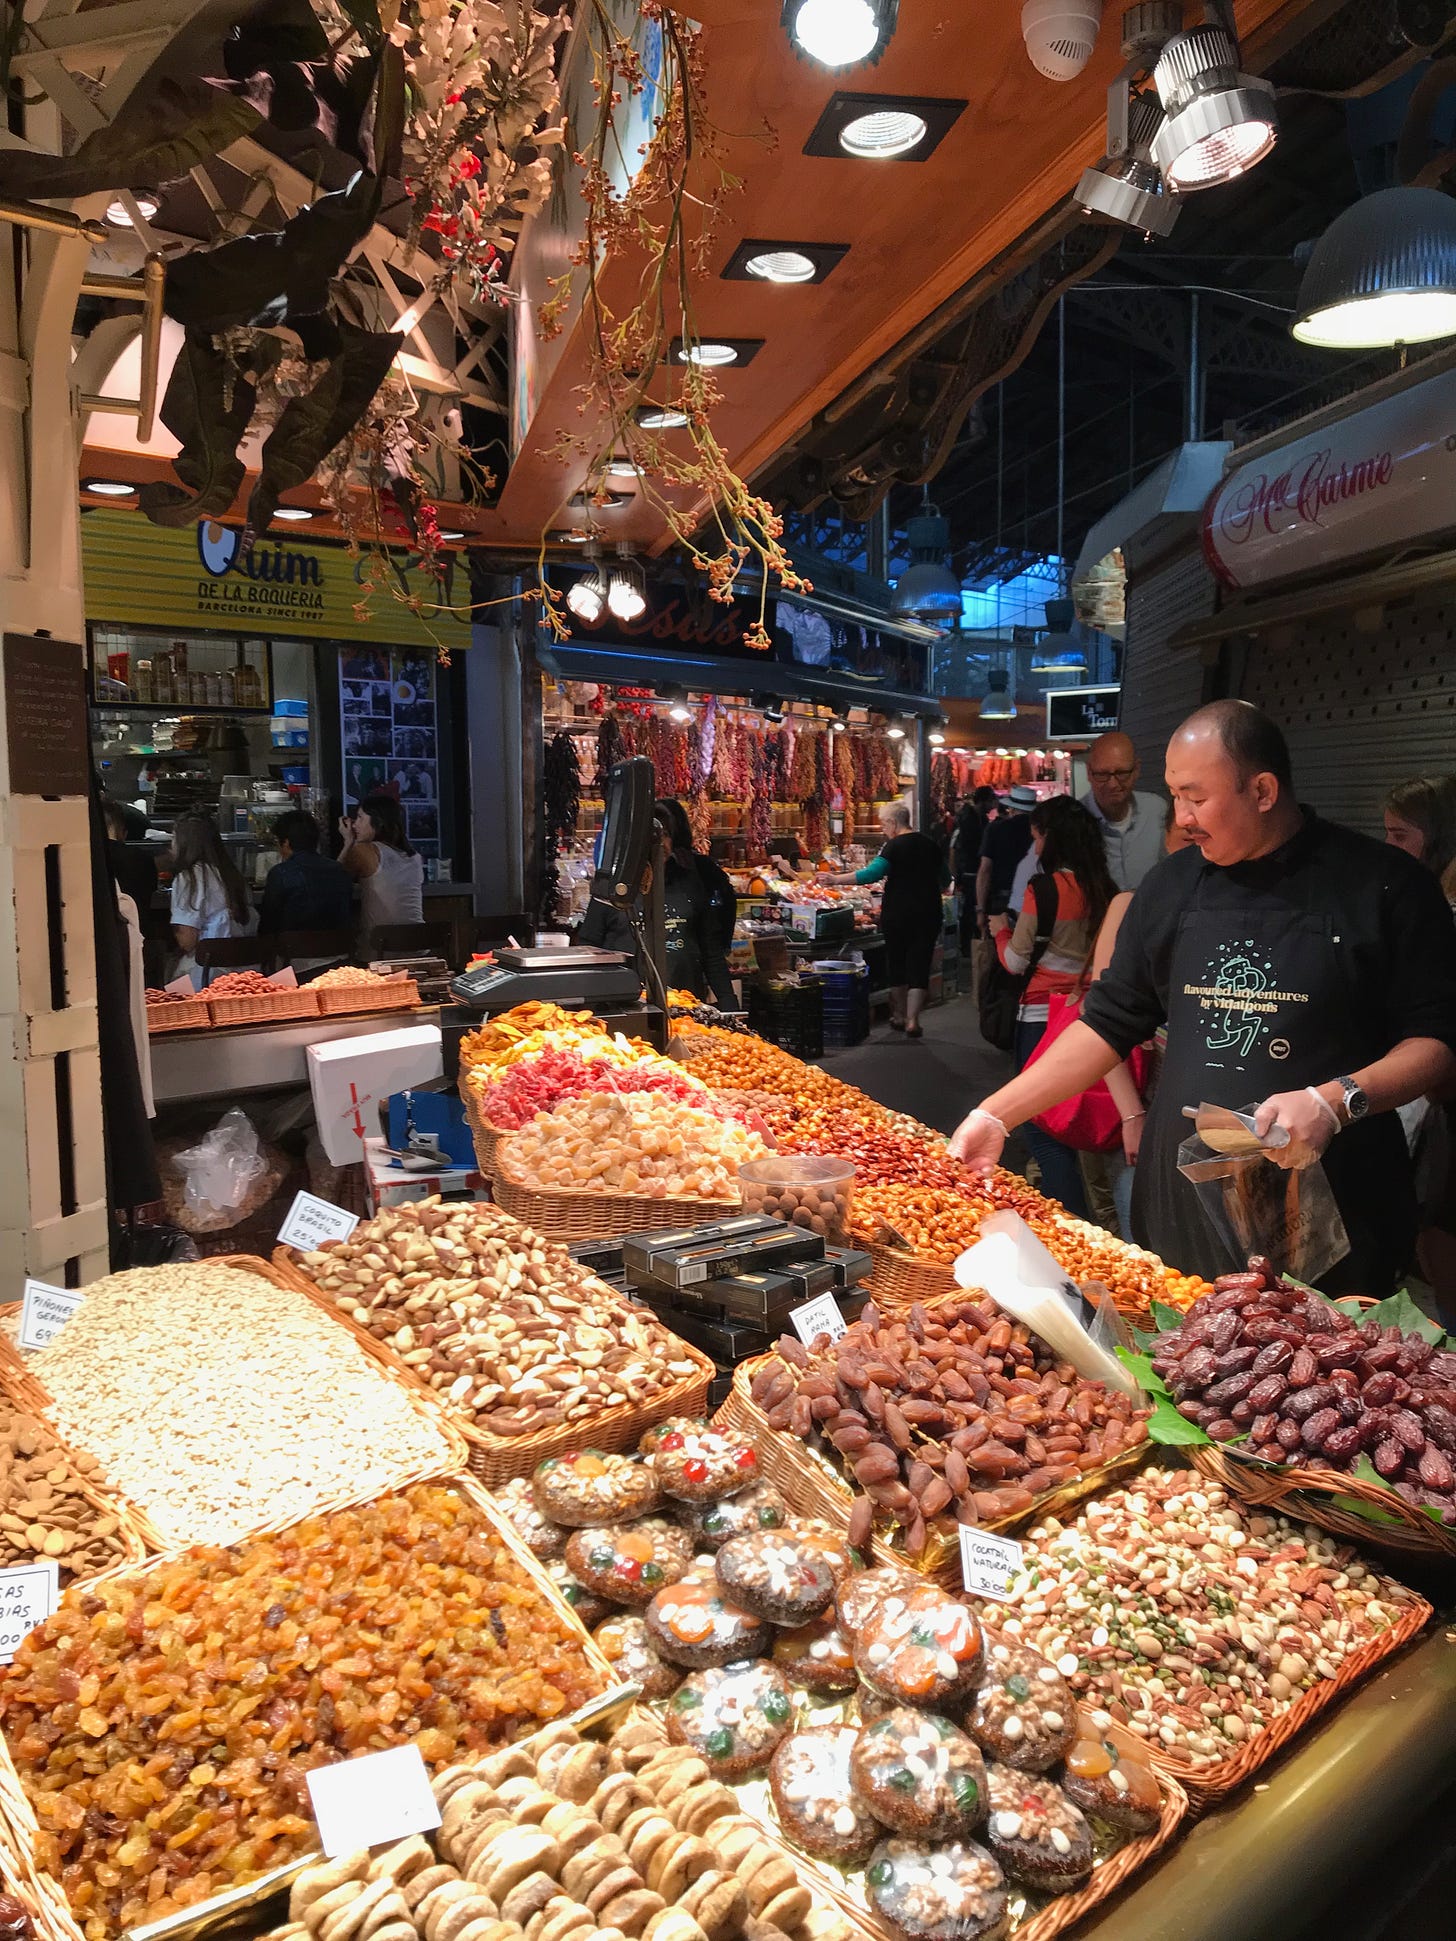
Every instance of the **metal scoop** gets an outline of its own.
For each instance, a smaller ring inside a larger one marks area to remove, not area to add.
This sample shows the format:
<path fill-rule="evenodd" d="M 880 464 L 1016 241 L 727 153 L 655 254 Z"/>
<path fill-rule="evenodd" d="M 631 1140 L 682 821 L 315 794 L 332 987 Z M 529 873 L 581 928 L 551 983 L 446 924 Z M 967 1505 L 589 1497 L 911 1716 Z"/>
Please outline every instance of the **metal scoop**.
<path fill-rule="evenodd" d="M 1183 1107 L 1183 1117 L 1193 1121 L 1198 1134 L 1212 1151 L 1227 1156 L 1244 1156 L 1281 1148 L 1289 1143 L 1289 1135 L 1286 1129 L 1276 1125 L 1262 1137 L 1255 1131 L 1254 1116 L 1204 1102 L 1195 1107 Z"/>

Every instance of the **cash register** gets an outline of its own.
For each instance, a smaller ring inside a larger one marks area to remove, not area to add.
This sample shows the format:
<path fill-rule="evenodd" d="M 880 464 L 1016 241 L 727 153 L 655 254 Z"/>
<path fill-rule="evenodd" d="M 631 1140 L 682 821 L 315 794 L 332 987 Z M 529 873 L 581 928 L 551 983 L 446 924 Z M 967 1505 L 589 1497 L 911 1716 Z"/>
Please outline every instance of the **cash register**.
<path fill-rule="evenodd" d="M 637 962 L 627 952 L 582 945 L 566 948 L 499 948 L 491 961 L 470 966 L 452 980 L 451 990 L 459 1003 L 492 1013 L 534 1001 L 617 1012 L 638 1004 L 643 978 Z M 608 777 L 599 859 L 590 894 L 601 915 L 621 914 L 616 927 L 630 934 L 639 924 L 635 903 L 650 883 L 654 832 L 654 769 L 648 757 L 635 757 L 614 766 Z M 655 953 L 645 947 L 640 953 L 650 963 L 661 960 L 660 944 Z M 649 981 L 657 982 L 654 965 Z"/>

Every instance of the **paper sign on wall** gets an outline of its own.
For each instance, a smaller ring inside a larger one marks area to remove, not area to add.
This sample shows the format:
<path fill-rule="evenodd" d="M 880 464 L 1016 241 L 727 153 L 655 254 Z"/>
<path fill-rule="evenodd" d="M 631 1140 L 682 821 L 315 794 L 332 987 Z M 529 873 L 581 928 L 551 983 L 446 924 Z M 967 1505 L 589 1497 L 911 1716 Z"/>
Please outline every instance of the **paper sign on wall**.
<path fill-rule="evenodd" d="M 22 1640 L 55 1611 L 59 1600 L 58 1565 L 55 1559 L 44 1560 L 0 1572 L 0 1663 L 9 1664 Z"/>
<path fill-rule="evenodd" d="M 329 1858 L 399 1840 L 440 1827 L 441 1815 L 419 1747 L 411 1744 L 307 1771 L 306 1781 L 323 1851 Z"/>
<path fill-rule="evenodd" d="M 330 1241 L 347 1239 L 359 1222 L 358 1216 L 307 1192 L 299 1191 L 278 1234 L 279 1243 L 305 1251 L 311 1251 Z"/>
<path fill-rule="evenodd" d="M 967 1592 L 998 1602 L 1007 1602 L 1013 1584 L 1022 1567 L 1023 1553 L 1021 1544 L 1015 1540 L 961 1524 L 959 1530 L 963 1583 Z"/>
<path fill-rule="evenodd" d="M 44 1348 L 57 1335 L 74 1314 L 84 1299 L 84 1291 L 67 1289 L 32 1279 L 25 1279 L 19 1340 L 22 1349 L 33 1350 Z"/>
<path fill-rule="evenodd" d="M 790 1312 L 790 1320 L 801 1340 L 808 1345 L 820 1334 L 827 1334 L 836 1341 L 847 1333 L 847 1326 L 834 1295 L 824 1292 Z"/>

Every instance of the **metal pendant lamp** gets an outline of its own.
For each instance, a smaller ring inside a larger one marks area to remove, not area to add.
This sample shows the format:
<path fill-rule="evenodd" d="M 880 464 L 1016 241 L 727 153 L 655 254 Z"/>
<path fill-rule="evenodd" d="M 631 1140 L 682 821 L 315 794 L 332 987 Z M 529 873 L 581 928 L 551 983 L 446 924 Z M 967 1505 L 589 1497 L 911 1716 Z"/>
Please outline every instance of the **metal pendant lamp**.
<path fill-rule="evenodd" d="M 1300 286 L 1291 334 L 1299 341 L 1320 347 L 1358 349 L 1419 343 L 1456 334 L 1456 200 L 1432 187 L 1398 186 L 1371 193 L 1337 216 L 1315 244 Z"/>
<path fill-rule="evenodd" d="M 959 578 L 945 561 L 950 545 L 950 526 L 925 493 L 920 513 L 908 521 L 906 531 L 912 564 L 897 581 L 891 595 L 891 610 L 898 615 L 920 617 L 946 626 L 955 625 L 962 611 L 962 590 Z"/>

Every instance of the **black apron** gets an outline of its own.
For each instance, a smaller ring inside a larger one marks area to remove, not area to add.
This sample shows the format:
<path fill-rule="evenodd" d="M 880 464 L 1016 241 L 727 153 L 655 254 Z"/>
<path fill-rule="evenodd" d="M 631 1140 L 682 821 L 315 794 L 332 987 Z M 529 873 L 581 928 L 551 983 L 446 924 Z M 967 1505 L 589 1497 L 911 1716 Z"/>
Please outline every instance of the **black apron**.
<path fill-rule="evenodd" d="M 1194 1187 L 1177 1171 L 1177 1147 L 1194 1132 L 1181 1110 L 1204 1101 L 1241 1110 L 1273 1094 L 1319 1084 L 1363 1066 L 1389 1047 L 1372 1039 L 1380 1024 L 1352 974 L 1338 915 L 1297 909 L 1277 888 L 1248 891 L 1235 907 L 1204 907 L 1205 875 L 1177 927 L 1167 995 L 1167 1045 L 1135 1172 L 1131 1215 L 1135 1238 L 1177 1270 L 1212 1277 L 1244 1266 L 1206 1217 Z M 1392 1291 L 1412 1252 L 1416 1229 L 1416 1199 L 1407 1148 L 1397 1114 L 1385 1113 L 1340 1131 L 1322 1161 L 1351 1242 L 1350 1255 L 1323 1278 L 1326 1287 L 1376 1293 Z"/>

